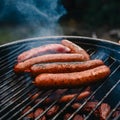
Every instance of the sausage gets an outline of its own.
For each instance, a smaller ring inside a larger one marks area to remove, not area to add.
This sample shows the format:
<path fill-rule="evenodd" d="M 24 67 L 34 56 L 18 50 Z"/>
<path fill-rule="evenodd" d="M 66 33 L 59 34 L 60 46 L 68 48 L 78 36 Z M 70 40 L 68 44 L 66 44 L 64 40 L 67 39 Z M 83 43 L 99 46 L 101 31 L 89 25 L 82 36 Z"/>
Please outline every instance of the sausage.
<path fill-rule="evenodd" d="M 85 119 L 81 116 L 82 115 L 76 114 L 73 119 L 74 120 L 83 120 Z"/>
<path fill-rule="evenodd" d="M 41 108 L 37 108 L 34 113 L 34 118 L 36 118 L 45 111 Z M 46 118 L 47 117 L 43 116 L 38 120 L 46 120 Z"/>
<path fill-rule="evenodd" d="M 39 47 L 33 48 L 20 54 L 17 58 L 17 61 L 20 62 L 24 61 L 28 59 L 36 56 L 45 54 L 46 53 L 66 53 L 70 52 L 70 49 L 67 47 L 63 45 L 59 44 L 46 44 L 48 45 L 44 45 Z"/>
<path fill-rule="evenodd" d="M 16 72 L 23 72 L 28 69 L 33 65 L 39 63 L 54 62 L 65 62 L 80 61 L 85 61 L 86 60 L 84 56 L 81 54 L 72 54 L 65 53 L 61 54 L 52 54 L 44 55 L 32 58 L 27 60 L 23 62 L 21 62 L 15 65 L 14 70 Z"/>
<path fill-rule="evenodd" d="M 84 55 L 87 60 L 91 59 L 90 58 L 89 54 L 82 48 L 74 43 L 68 40 L 65 39 L 61 41 L 62 44 L 67 47 L 71 49 L 71 53 L 79 53 Z"/>
<path fill-rule="evenodd" d="M 54 105 L 52 108 L 50 108 L 46 114 L 46 115 L 50 117 L 56 114 L 58 111 L 60 107 L 58 105 Z"/>
<path fill-rule="evenodd" d="M 45 73 L 38 75 L 35 79 L 33 83 L 37 86 L 41 88 L 71 88 L 78 87 L 84 85 L 90 84 L 91 83 L 96 82 L 106 77 L 110 74 L 110 68 L 105 65 L 101 65 L 103 66 L 99 66 L 95 68 L 80 72 L 64 73 L 53 73 L 55 74 L 49 73 Z"/>
<path fill-rule="evenodd" d="M 61 73 L 68 72 L 66 73 L 70 72 L 74 72 L 81 71 L 96 67 L 104 64 L 103 61 L 99 60 L 95 59 L 97 60 L 91 60 L 83 62 L 66 62 L 68 63 L 64 62 L 51 63 L 39 64 L 33 65 L 30 69 L 30 70 L 33 75 L 37 75 L 41 73 Z"/>
<path fill-rule="evenodd" d="M 58 101 L 63 103 L 65 102 L 68 102 L 74 98 L 77 94 L 68 94 L 70 95 L 65 95 Z M 80 100 L 89 96 L 90 95 L 90 91 L 84 91 L 80 93 L 76 99 L 76 100 Z"/>

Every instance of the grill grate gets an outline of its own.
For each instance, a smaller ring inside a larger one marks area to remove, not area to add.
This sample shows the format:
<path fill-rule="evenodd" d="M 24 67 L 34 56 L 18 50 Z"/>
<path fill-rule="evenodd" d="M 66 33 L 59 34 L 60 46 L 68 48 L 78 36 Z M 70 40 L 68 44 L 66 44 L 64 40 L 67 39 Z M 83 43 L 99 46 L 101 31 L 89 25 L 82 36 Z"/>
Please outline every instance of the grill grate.
<path fill-rule="evenodd" d="M 28 74 L 16 75 L 13 70 L 13 66 L 15 65 L 17 55 L 26 50 L 40 45 L 51 43 L 59 43 L 62 38 L 60 37 L 51 38 L 44 38 L 33 40 L 24 41 L 0 47 L 0 73 L 2 73 L 0 76 L 0 112 L 1 120 L 15 120 L 13 119 L 21 120 L 25 118 L 25 116 L 32 112 L 44 102 L 48 97 L 52 95 L 57 91 L 56 89 L 50 90 L 40 90 L 33 85 L 32 83 L 32 79 Z M 74 111 L 68 119 L 68 120 L 72 120 L 75 115 L 80 112 L 83 107 L 94 97 L 96 97 L 99 101 L 95 108 L 86 116 L 85 115 L 85 120 L 92 119 L 92 115 L 97 108 L 104 102 L 108 102 L 110 105 L 112 109 L 110 113 L 107 118 L 107 120 L 110 120 L 114 112 L 119 108 L 120 108 L 120 94 L 119 96 L 120 88 L 120 77 L 119 73 L 120 69 L 120 62 L 119 58 L 120 54 L 116 49 L 120 50 L 120 46 L 117 46 L 115 49 L 109 48 L 108 44 L 114 44 L 112 43 L 108 43 L 100 41 L 96 41 L 86 38 L 80 38 L 68 37 L 68 39 L 69 39 L 85 48 L 88 53 L 90 54 L 92 60 L 93 59 L 101 59 L 103 60 L 105 64 L 109 66 L 111 70 L 111 72 L 110 76 L 106 78 L 104 82 L 94 85 L 92 85 L 92 93 L 82 104 L 78 109 Z M 67 103 L 63 105 L 59 111 L 51 118 L 49 119 L 56 120 L 61 119 L 61 117 L 64 113 L 74 102 L 79 94 L 83 91 L 84 91 L 85 87 L 76 90 L 80 92 L 71 100 Z M 65 94 L 69 93 L 70 92 L 75 90 L 73 89 L 65 89 L 52 103 L 48 105 L 44 112 L 37 117 L 36 120 L 38 120 L 47 113 L 50 109 L 51 108 L 58 103 L 59 99 Z M 32 108 L 25 113 L 21 115 L 21 113 L 26 107 L 32 105 Z M 38 96 L 33 100 L 30 99 L 37 93 L 39 93 L 39 96 Z M 40 101 L 33 105 L 33 103 L 39 98 L 41 98 Z M 118 120 L 120 117 L 120 115 L 113 119 Z M 117 51 L 118 54 L 117 57 L 115 56 Z M 84 42 L 86 39 L 86 43 Z M 117 94 L 117 99 L 116 97 Z"/>

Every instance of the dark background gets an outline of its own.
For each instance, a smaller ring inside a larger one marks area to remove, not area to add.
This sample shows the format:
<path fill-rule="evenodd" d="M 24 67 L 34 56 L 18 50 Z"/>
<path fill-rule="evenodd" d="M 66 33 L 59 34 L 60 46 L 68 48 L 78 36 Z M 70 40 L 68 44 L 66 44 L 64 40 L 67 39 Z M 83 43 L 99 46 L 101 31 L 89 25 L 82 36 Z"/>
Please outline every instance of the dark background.
<path fill-rule="evenodd" d="M 62 0 L 58 0 L 58 5 L 59 3 L 59 2 L 63 5 L 66 11 L 66 12 L 63 16 L 62 15 L 58 21 L 58 23 L 61 27 L 63 32 L 62 33 L 58 33 L 57 35 L 75 35 L 82 36 L 95 37 L 113 41 L 118 42 L 120 39 L 120 0 Z M 33 23 L 26 24 L 28 23 L 23 21 L 25 16 L 19 12 L 19 16 L 14 4 L 14 0 L 10 0 L 13 2 L 9 2 L 10 6 L 6 9 L 5 15 L 0 18 L 0 44 L 2 44 L 16 40 L 21 39 L 32 37 L 40 36 L 44 36 L 44 34 L 37 35 L 33 34 L 35 33 L 36 25 L 34 28 L 29 25 Z M 5 0 L 0 0 L 0 15 L 2 16 L 2 12 L 4 9 L 5 4 L 6 6 Z M 40 0 L 36 0 L 35 6 L 38 7 L 41 5 Z M 60 10 L 56 8 L 58 12 Z M 55 34 L 51 34 L 51 35 L 55 35 Z"/>

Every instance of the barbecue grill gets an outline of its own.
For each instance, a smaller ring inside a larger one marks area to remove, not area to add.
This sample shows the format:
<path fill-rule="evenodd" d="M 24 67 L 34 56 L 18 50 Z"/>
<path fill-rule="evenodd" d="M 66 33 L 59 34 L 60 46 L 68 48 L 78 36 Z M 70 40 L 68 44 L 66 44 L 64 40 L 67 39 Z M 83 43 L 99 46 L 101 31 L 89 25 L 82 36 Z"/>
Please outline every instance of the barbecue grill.
<path fill-rule="evenodd" d="M 56 89 L 43 90 L 34 86 L 32 83 L 33 78 L 27 73 L 15 74 L 13 68 L 13 67 L 16 63 L 16 59 L 19 54 L 26 50 L 42 45 L 52 43 L 59 43 L 63 39 L 67 39 L 79 45 L 85 49 L 90 55 L 92 60 L 93 59 L 99 59 L 103 60 L 105 64 L 109 66 L 111 70 L 111 73 L 104 81 L 91 85 L 92 93 L 91 95 L 82 101 L 82 105 L 76 110 L 72 112 L 71 116 L 67 119 L 72 120 L 74 116 L 81 111 L 81 109 L 85 106 L 87 102 L 94 98 L 98 100 L 99 101 L 95 108 L 90 111 L 87 115 L 84 115 L 84 119 L 87 120 L 93 120 L 92 115 L 97 108 L 104 102 L 109 104 L 110 105 L 112 109 L 110 113 L 107 118 L 107 120 L 110 120 L 113 114 L 116 109 L 120 108 L 120 45 L 116 43 L 103 40 L 84 37 L 68 36 L 55 36 L 53 37 L 44 37 L 32 38 L 18 41 L 10 43 L 3 45 L 0 46 L 0 105 L 0 112 L 1 120 L 13 120 L 18 119 L 16 120 L 21 120 L 25 119 L 28 114 L 32 112 L 39 106 L 43 105 L 43 103 L 49 96 L 54 95 L 54 93 L 58 90 Z M 47 112 L 52 106 L 56 105 L 60 98 L 65 94 L 70 93 L 74 91 L 79 91 L 78 95 L 83 91 L 85 87 L 84 86 L 77 89 L 68 89 L 57 97 L 57 98 L 44 109 L 44 112 L 37 117 L 36 120 L 38 120 L 47 113 Z M 53 116 L 49 119 L 56 120 L 61 120 L 63 115 L 65 111 L 69 110 L 70 112 L 70 107 L 74 102 L 76 100 L 77 94 L 73 99 L 63 105 L 60 106 L 62 106 L 58 112 Z M 23 114 L 20 113 L 28 106 L 32 106 L 31 109 L 30 109 Z M 39 94 L 36 98 L 31 100 L 31 99 L 36 93 L 40 93 Z M 113 120 L 117 120 L 120 119 L 120 113 L 115 119 Z M 35 104 L 33 104 L 36 99 L 37 99 L 40 98 L 40 100 Z"/>

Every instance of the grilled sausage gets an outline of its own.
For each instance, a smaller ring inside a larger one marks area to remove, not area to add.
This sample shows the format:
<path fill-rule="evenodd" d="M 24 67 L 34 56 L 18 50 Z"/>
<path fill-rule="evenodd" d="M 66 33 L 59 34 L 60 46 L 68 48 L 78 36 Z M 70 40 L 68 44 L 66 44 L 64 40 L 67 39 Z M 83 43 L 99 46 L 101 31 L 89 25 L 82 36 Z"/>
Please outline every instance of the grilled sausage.
<path fill-rule="evenodd" d="M 21 62 L 16 65 L 15 66 L 14 68 L 15 72 L 23 72 L 28 69 L 33 65 L 38 63 L 53 62 L 65 62 L 80 61 L 85 61 L 86 60 L 84 56 L 81 54 L 70 54 L 64 53 L 62 54 L 52 54 L 44 55 L 32 58 L 27 60 L 23 62 Z"/>
<path fill-rule="evenodd" d="M 70 52 L 70 49 L 67 47 L 60 44 L 48 44 L 46 45 L 45 45 L 31 49 L 22 53 L 17 57 L 17 61 L 20 62 L 24 61 L 28 59 L 36 56 L 45 54 L 46 53 L 66 53 Z"/>
<path fill-rule="evenodd" d="M 70 72 L 74 72 L 81 71 L 96 67 L 104 64 L 101 60 L 97 60 L 98 59 L 94 60 L 91 60 L 83 62 L 66 62 L 68 63 L 64 62 L 51 63 L 39 64 L 33 65 L 30 69 L 32 70 L 30 70 L 33 75 L 37 75 L 41 73 L 59 73 Z"/>
<path fill-rule="evenodd" d="M 44 73 L 39 75 L 35 78 L 34 83 L 35 85 L 42 88 L 42 87 L 45 88 L 69 88 L 80 87 L 78 86 L 89 84 L 100 80 L 106 77 L 110 74 L 110 68 L 105 65 L 103 65 L 95 68 L 80 72 L 66 73 L 58 73 L 54 74 L 50 73 Z"/>
<path fill-rule="evenodd" d="M 74 98 L 77 94 L 68 94 L 70 95 L 65 95 L 61 98 L 59 102 L 65 103 L 63 102 L 68 102 Z M 85 92 L 81 92 L 77 97 L 76 100 L 80 100 L 89 96 L 90 95 L 90 91 L 83 91 Z"/>
<path fill-rule="evenodd" d="M 89 54 L 82 48 L 74 43 L 68 40 L 62 40 L 61 43 L 65 46 L 69 48 L 70 48 L 72 53 L 79 53 L 84 55 L 87 60 L 91 59 L 90 58 Z"/>

